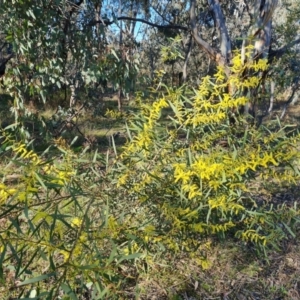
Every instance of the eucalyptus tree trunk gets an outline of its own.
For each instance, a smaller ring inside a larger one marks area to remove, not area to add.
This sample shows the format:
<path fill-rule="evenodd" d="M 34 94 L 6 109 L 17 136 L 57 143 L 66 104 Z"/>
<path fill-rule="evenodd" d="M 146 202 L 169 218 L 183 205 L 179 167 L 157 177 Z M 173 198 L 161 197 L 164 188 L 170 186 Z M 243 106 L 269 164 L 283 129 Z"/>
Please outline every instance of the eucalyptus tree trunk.
<path fill-rule="evenodd" d="M 120 77 L 119 81 L 118 94 L 118 110 L 121 111 L 122 107 L 122 83 L 121 85 L 122 80 Z M 123 23 L 121 19 L 120 23 L 120 27 L 119 44 L 119 48 L 122 53 L 123 38 Z M 119 0 L 119 16 L 121 16 L 122 12 L 122 0 Z M 120 58 L 123 59 L 123 57 Z"/>
<path fill-rule="evenodd" d="M 251 42 L 254 43 L 254 50 L 253 57 L 254 59 L 261 58 L 268 58 L 271 42 L 272 18 L 276 8 L 278 4 L 278 0 L 256 0 L 256 1 L 252 9 L 252 14 L 251 16 L 254 21 L 254 23 L 250 28 L 248 32 L 248 36 L 244 39 L 242 51 L 242 60 L 245 61 L 245 49 Z"/>
<path fill-rule="evenodd" d="M 99 50 L 101 45 L 100 30 L 100 26 L 103 26 L 103 24 L 100 24 L 104 21 L 101 18 L 102 0 L 97 0 L 99 1 L 95 1 L 94 7 L 94 11 L 96 24 L 96 37 L 98 41 L 97 46 L 98 50 Z"/>
<path fill-rule="evenodd" d="M 78 96 L 79 80 L 76 79 L 74 83 L 71 85 L 70 86 L 71 95 L 70 96 L 70 102 L 69 104 L 70 108 L 74 107 L 76 103 Z"/>
<path fill-rule="evenodd" d="M 201 37 L 198 32 L 197 27 L 195 11 L 195 0 L 190 0 L 190 15 L 192 34 L 194 39 L 198 46 L 204 50 L 217 64 L 227 66 L 231 63 L 232 53 L 232 44 L 225 21 L 225 19 L 221 7 L 220 1 L 216 0 L 208 0 L 209 6 L 214 18 L 214 22 L 220 38 L 220 48 L 216 49 L 212 47 L 205 41 Z M 253 21 L 253 25 L 251 26 L 247 36 L 245 37 L 242 50 L 242 53 L 245 53 L 245 48 L 253 42 L 255 50 L 253 54 L 253 58 L 258 58 L 261 54 L 265 59 L 268 55 L 271 39 L 272 19 L 274 11 L 278 4 L 278 0 L 256 0 L 252 9 L 252 13 L 251 17 Z"/>
<path fill-rule="evenodd" d="M 278 5 L 278 0 L 255 0 L 254 4 L 251 9 L 250 16 L 252 23 L 248 32 L 244 39 L 241 51 L 242 63 L 244 63 L 246 58 L 245 55 L 247 47 L 251 45 L 255 47 L 254 48 L 251 59 L 256 60 L 260 58 L 268 58 L 271 42 L 272 19 L 275 10 Z M 225 67 L 225 72 L 228 77 L 230 74 L 229 64 L 231 64 L 232 56 L 232 42 L 228 34 L 228 30 L 219 0 L 208 0 L 209 7 L 214 19 L 214 24 L 219 36 L 220 44 L 219 49 L 216 49 L 211 46 L 207 42 L 203 40 L 198 31 L 195 12 L 196 0 L 190 0 L 190 18 L 192 35 L 195 41 L 201 49 L 205 51 L 209 56 L 213 60 L 219 65 Z M 254 111 L 253 106 L 250 110 Z M 250 108 L 246 108 L 247 111 Z"/>
<path fill-rule="evenodd" d="M 191 34 L 188 41 L 188 43 L 187 48 L 185 52 L 185 57 L 184 64 L 182 70 L 182 82 L 180 83 L 184 84 L 186 82 L 187 78 L 187 68 L 188 62 L 190 57 L 194 42 L 193 43 L 193 38 Z"/>

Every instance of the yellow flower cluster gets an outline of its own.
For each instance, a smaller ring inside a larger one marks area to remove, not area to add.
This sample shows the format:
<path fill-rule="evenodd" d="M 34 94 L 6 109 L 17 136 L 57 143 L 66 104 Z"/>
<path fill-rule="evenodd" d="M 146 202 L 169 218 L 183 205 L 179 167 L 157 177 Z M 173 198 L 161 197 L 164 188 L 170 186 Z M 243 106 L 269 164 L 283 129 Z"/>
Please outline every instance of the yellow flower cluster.
<path fill-rule="evenodd" d="M 240 212 L 245 210 L 245 208 L 241 205 L 235 202 L 234 199 L 227 198 L 225 195 L 221 195 L 221 196 L 210 199 L 208 202 L 210 209 L 214 209 L 218 208 L 219 209 L 223 212 L 232 212 L 236 214 L 240 213 Z"/>
<path fill-rule="evenodd" d="M 241 236 L 242 240 L 247 241 L 255 242 L 257 244 L 261 244 L 265 246 L 267 242 L 267 240 L 266 236 L 262 236 L 258 234 L 255 230 L 249 229 L 251 230 L 244 231 L 246 232 L 241 233 Z"/>
<path fill-rule="evenodd" d="M 62 187 L 67 184 L 75 173 L 72 169 L 72 165 L 66 161 L 65 163 L 60 165 L 60 168 L 50 163 L 43 160 L 32 150 L 28 150 L 25 144 L 21 143 L 12 142 L 12 150 L 16 156 L 15 160 L 21 162 L 20 174 L 18 175 L 19 183 L 17 187 L 12 188 L 2 183 L 0 186 L 0 204 L 4 204 L 9 199 L 13 199 L 20 202 L 31 201 L 33 195 L 37 193 L 41 187 L 46 188 L 47 183 L 53 183 Z M 38 174 L 48 175 L 48 178 L 41 179 L 41 175 Z"/>
<path fill-rule="evenodd" d="M 229 188 L 241 188 L 242 190 L 246 190 L 244 183 L 236 182 L 237 178 L 237 174 L 243 175 L 250 170 L 256 171 L 258 167 L 277 166 L 278 164 L 271 153 L 261 151 L 260 146 L 255 149 L 252 145 L 248 152 L 242 153 L 235 159 L 224 153 L 221 158 L 218 153 L 207 155 L 203 155 L 195 158 L 193 164 L 179 163 L 173 164 L 174 172 L 174 183 L 180 183 L 182 191 L 186 192 L 189 200 L 193 199 L 194 197 L 203 195 L 203 191 L 201 187 L 204 183 L 212 189 L 216 191 L 224 184 L 228 184 Z M 199 182 L 198 186 L 195 182 Z"/>
<path fill-rule="evenodd" d="M 118 188 L 124 188 L 125 193 L 152 212 L 150 219 L 157 217 L 155 225 L 139 236 L 143 242 L 151 244 L 159 241 L 173 251 L 177 251 L 181 248 L 190 249 L 193 241 L 188 239 L 177 241 L 184 236 L 224 233 L 238 226 L 250 229 L 242 232 L 240 238 L 264 245 L 268 242 L 264 236 L 252 230 L 251 214 L 257 205 L 248 195 L 253 191 L 253 182 L 259 178 L 290 182 L 295 182 L 300 177 L 291 171 L 282 171 L 279 167 L 286 165 L 298 156 L 296 146 L 300 137 L 288 138 L 286 142 L 276 143 L 280 137 L 279 133 L 271 133 L 255 128 L 248 124 L 247 128 L 229 126 L 229 112 L 247 103 L 249 99 L 244 92 L 259 85 L 259 77 L 255 72 L 264 71 L 268 66 L 266 60 L 242 62 L 241 55 L 235 55 L 229 74 L 225 73 L 224 67 L 219 67 L 215 77 L 205 77 L 192 99 L 185 101 L 178 91 L 168 90 L 166 96 L 156 101 L 151 105 L 144 105 L 142 115 L 134 125 L 136 134 L 125 147 L 121 157 L 124 162 L 124 170 L 118 180 Z M 159 121 L 165 107 L 171 108 L 168 112 L 168 123 Z M 117 232 L 117 220 L 109 219 L 108 225 L 112 232 Z M 276 148 L 269 144 L 278 143 Z"/>
<path fill-rule="evenodd" d="M 162 109 L 168 107 L 168 104 L 165 98 L 161 98 L 161 99 L 155 102 L 151 105 L 144 105 L 145 113 L 145 121 L 141 130 L 125 147 L 123 153 L 121 154 L 121 158 L 130 157 L 128 156 L 135 155 L 135 156 L 139 153 L 146 157 L 149 155 L 153 155 L 153 149 L 150 148 L 153 144 L 153 139 L 155 135 L 155 129 L 156 123 L 160 117 Z M 117 185 L 120 186 L 126 185 L 125 184 L 130 177 L 130 168 L 128 171 L 124 173 L 119 177 Z M 147 176 L 145 176 L 144 178 L 147 182 Z M 136 159 L 140 161 L 140 158 Z M 134 189 L 137 190 L 137 187 Z"/>
<path fill-rule="evenodd" d="M 113 110 L 107 109 L 105 113 L 105 116 L 113 119 L 117 119 L 121 117 L 122 117 L 122 112 Z"/>
<path fill-rule="evenodd" d="M 4 204 L 6 200 L 14 195 L 18 191 L 14 188 L 10 188 L 5 185 L 2 182 L 0 185 L 0 205 Z"/>

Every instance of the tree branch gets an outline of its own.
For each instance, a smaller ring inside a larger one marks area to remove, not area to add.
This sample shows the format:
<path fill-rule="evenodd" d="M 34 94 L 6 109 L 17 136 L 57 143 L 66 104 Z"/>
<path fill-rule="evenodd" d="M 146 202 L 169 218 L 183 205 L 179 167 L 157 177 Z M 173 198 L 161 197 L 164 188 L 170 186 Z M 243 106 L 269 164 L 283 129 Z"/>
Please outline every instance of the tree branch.
<path fill-rule="evenodd" d="M 298 81 L 292 88 L 292 93 L 291 95 L 284 105 L 283 110 L 280 116 L 280 119 L 284 119 L 283 118 L 289 105 L 290 104 L 293 102 L 296 91 L 299 89 L 300 84 Z"/>
<path fill-rule="evenodd" d="M 123 16 L 115 18 L 118 20 L 127 20 L 131 21 L 144 23 L 156 28 L 167 29 L 174 29 L 188 31 L 188 27 L 180 25 L 173 24 L 165 25 L 159 25 L 140 18 L 135 18 L 124 16 Z M 105 26 L 108 26 L 113 24 L 114 22 L 107 19 L 106 19 L 102 21 L 91 20 L 87 25 L 90 26 L 94 26 L 98 23 L 104 23 Z"/>
<path fill-rule="evenodd" d="M 183 83 L 185 83 L 187 78 L 187 67 L 188 61 L 190 57 L 193 45 L 193 38 L 191 34 L 190 36 L 187 49 L 186 48 L 185 59 L 184 64 L 182 70 L 183 74 L 182 72 L 182 79 Z"/>
<path fill-rule="evenodd" d="M 256 26 L 253 30 L 253 35 L 256 39 L 254 46 L 256 51 L 255 55 L 258 56 L 262 55 L 263 58 L 266 58 L 269 54 L 270 45 L 271 41 L 272 19 L 274 15 L 274 12 L 278 4 L 278 0 L 257 0 L 255 10 L 256 22 Z"/>
<path fill-rule="evenodd" d="M 161 17 L 163 21 L 168 22 L 170 25 L 172 22 L 168 20 L 154 7 L 153 6 L 153 10 Z"/>
<path fill-rule="evenodd" d="M 211 59 L 216 60 L 217 60 L 217 52 L 205 41 L 200 37 L 198 33 L 196 24 L 195 7 L 195 0 L 191 0 L 190 3 L 190 15 L 191 29 L 192 35 L 198 45 L 209 55 Z"/>

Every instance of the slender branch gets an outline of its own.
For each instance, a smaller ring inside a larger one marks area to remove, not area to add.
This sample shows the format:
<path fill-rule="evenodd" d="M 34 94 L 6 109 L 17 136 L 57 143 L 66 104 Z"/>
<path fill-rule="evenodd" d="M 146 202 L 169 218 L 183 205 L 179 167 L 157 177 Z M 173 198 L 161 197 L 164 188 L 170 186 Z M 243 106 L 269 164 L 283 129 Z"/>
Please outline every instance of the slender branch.
<path fill-rule="evenodd" d="M 172 22 L 168 20 L 154 7 L 153 6 L 153 10 L 161 17 L 163 21 L 168 22 L 170 25 Z"/>
<path fill-rule="evenodd" d="M 297 84 L 296 83 L 292 89 L 292 93 L 291 95 L 284 105 L 283 110 L 280 116 L 280 119 L 284 119 L 282 118 L 284 117 L 286 112 L 289 105 L 290 104 L 293 102 L 296 91 L 299 89 L 300 85 L 299 81 Z"/>
<path fill-rule="evenodd" d="M 187 67 L 188 61 L 190 57 L 193 45 L 193 41 L 192 34 L 189 39 L 188 45 L 185 55 L 185 59 L 182 71 L 183 72 L 182 76 L 182 80 L 184 84 L 185 83 L 187 78 Z"/>
<path fill-rule="evenodd" d="M 180 25 L 173 24 L 165 25 L 159 25 L 148 21 L 140 18 L 134 18 L 125 16 L 121 16 L 116 18 L 118 20 L 126 20 L 144 23 L 156 28 L 167 29 L 176 29 L 181 30 L 188 31 L 188 27 Z M 86 25 L 90 26 L 94 26 L 98 23 L 103 23 L 100 21 L 92 20 Z M 114 22 L 107 19 L 103 21 L 106 26 L 112 25 Z"/>
<path fill-rule="evenodd" d="M 217 52 L 205 41 L 199 36 L 197 29 L 196 23 L 195 6 L 195 0 L 191 0 L 190 3 L 190 11 L 191 29 L 192 35 L 196 42 L 213 60 L 217 60 Z"/>

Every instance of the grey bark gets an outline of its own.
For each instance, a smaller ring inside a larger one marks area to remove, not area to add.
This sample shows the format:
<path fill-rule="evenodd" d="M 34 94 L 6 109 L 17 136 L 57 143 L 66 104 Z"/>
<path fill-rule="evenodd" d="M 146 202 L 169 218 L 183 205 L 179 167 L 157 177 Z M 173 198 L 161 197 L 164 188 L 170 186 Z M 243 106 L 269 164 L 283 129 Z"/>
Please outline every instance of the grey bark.
<path fill-rule="evenodd" d="M 217 54 L 216 50 L 211 47 L 207 42 L 202 39 L 198 33 L 197 25 L 197 21 L 195 11 L 196 7 L 195 0 L 191 0 L 190 3 L 190 18 L 191 32 L 194 39 L 199 46 L 214 60 L 216 60 L 217 56 Z"/>
<path fill-rule="evenodd" d="M 254 20 L 254 24 L 250 28 L 247 36 L 243 43 L 242 52 L 242 61 L 245 62 L 245 54 L 247 46 L 254 42 L 254 49 L 253 58 L 257 58 L 261 57 L 263 58 L 267 58 L 269 54 L 271 42 L 272 19 L 275 10 L 278 5 L 278 0 L 256 0 L 252 10 L 252 19 Z"/>
<path fill-rule="evenodd" d="M 193 44 L 193 39 L 192 35 L 191 35 L 188 42 L 188 46 L 185 54 L 185 59 L 184 64 L 182 70 L 182 83 L 185 83 L 187 78 L 187 67 L 188 63 L 191 53 L 193 46 L 194 42 Z"/>
<path fill-rule="evenodd" d="M 229 63 L 231 59 L 232 52 L 231 47 L 231 42 L 225 22 L 225 19 L 221 9 L 220 4 L 218 0 L 208 0 L 209 5 L 214 17 L 215 26 L 218 32 L 220 40 L 220 48 L 222 57 L 225 59 L 226 63 Z"/>
<path fill-rule="evenodd" d="M 75 105 L 78 98 L 78 92 L 79 84 L 79 80 L 77 79 L 75 79 L 75 82 L 71 85 L 70 86 L 71 93 L 70 100 L 70 108 L 74 107 L 74 105 Z"/>

